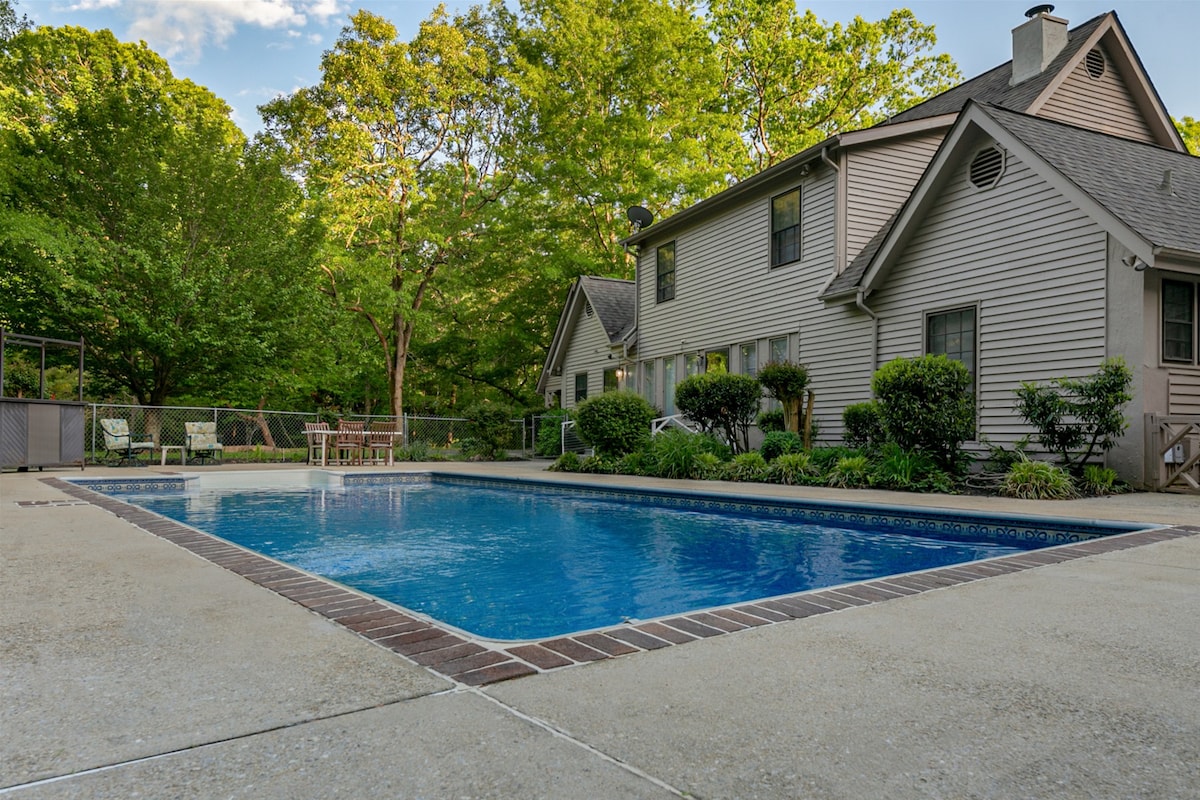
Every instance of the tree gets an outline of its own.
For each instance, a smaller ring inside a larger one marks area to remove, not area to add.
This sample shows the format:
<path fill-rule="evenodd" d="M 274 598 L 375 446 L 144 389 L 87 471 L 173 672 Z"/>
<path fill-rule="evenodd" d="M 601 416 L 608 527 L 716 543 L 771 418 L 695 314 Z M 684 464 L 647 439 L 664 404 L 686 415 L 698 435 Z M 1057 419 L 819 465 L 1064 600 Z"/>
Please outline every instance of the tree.
<path fill-rule="evenodd" d="M 0 53 L 0 259 L 12 271 L 5 283 L 20 286 L 17 308 L 0 298 L 0 316 L 63 338 L 86 337 L 88 367 L 112 395 L 131 395 L 142 404 L 160 405 L 179 392 L 210 392 L 250 374 L 258 383 L 299 344 L 292 334 L 297 316 L 311 305 L 307 275 L 319 231 L 299 213 L 299 189 L 284 173 L 277 153 L 266 145 L 250 146 L 230 120 L 228 107 L 205 89 L 173 77 L 166 63 L 145 46 L 118 43 L 111 33 L 69 27 L 21 32 L 8 41 Z"/>
<path fill-rule="evenodd" d="M 1200 155 L 1200 121 L 1188 116 L 1186 116 L 1181 119 L 1173 121 L 1189 152 L 1194 155 Z"/>
<path fill-rule="evenodd" d="M 322 58 L 322 82 L 262 107 L 270 132 L 287 147 L 311 197 L 328 220 L 332 239 L 323 268 L 326 278 L 323 290 L 344 309 L 358 316 L 376 341 L 388 374 L 392 414 L 402 413 L 406 367 L 427 298 L 438 289 L 446 274 L 469 270 L 475 263 L 473 250 L 492 209 L 510 185 L 505 149 L 511 141 L 511 103 L 504 35 L 509 16 L 499 4 L 488 13 L 477 7 L 452 20 L 440 8 L 424 23 L 411 43 L 399 42 L 394 25 L 365 11 L 355 14 L 334 47 Z"/>
<path fill-rule="evenodd" d="M 736 453 L 749 451 L 748 431 L 758 411 L 762 393 L 761 383 L 752 376 L 709 372 L 687 378 L 676 387 L 676 406 L 690 419 L 698 424 L 703 432 L 720 434 Z"/>
<path fill-rule="evenodd" d="M 1064 467 L 1077 477 L 1082 476 L 1085 465 L 1095 455 L 1105 453 L 1116 445 L 1116 438 L 1127 429 L 1128 422 L 1123 412 L 1124 406 L 1131 401 L 1132 372 L 1121 358 L 1104 360 L 1096 373 L 1079 379 L 1059 378 L 1052 381 L 1050 386 L 1042 386 L 1032 382 L 1025 382 L 1016 390 L 1018 411 L 1038 431 L 1037 440 L 1050 451 L 1058 455 Z"/>
<path fill-rule="evenodd" d="M 898 9 L 876 23 L 857 17 L 847 25 L 822 23 L 810 10 L 801 14 L 793 0 L 714 0 L 709 5 L 709 28 L 722 57 L 723 79 L 721 91 L 737 121 L 749 155 L 735 175 L 740 178 L 762 170 L 838 132 L 869 127 L 935 93 L 947 89 L 961 78 L 949 56 L 927 54 L 936 41 L 932 26 L 920 23 L 909 9 Z"/>
<path fill-rule="evenodd" d="M 32 23 L 26 15 L 17 16 L 15 0 L 0 0 L 0 42 L 10 39 L 18 33 L 32 29 Z"/>

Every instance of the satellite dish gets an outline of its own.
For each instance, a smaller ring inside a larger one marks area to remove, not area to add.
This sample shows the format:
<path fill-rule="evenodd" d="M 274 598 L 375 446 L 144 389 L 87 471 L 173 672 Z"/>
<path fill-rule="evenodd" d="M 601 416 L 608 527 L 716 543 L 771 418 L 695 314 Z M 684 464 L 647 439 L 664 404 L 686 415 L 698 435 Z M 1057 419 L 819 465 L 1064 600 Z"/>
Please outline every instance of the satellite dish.
<path fill-rule="evenodd" d="M 644 207 L 635 205 L 628 209 L 627 214 L 628 218 L 634 226 L 635 232 L 652 224 L 653 220 L 653 214 Z"/>

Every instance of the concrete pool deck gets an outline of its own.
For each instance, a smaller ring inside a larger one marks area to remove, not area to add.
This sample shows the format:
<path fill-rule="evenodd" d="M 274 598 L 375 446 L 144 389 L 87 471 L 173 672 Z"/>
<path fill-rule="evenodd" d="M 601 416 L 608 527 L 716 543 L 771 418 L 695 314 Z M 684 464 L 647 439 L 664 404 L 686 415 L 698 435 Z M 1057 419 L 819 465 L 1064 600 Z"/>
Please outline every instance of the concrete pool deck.
<path fill-rule="evenodd" d="M 18 797 L 801 797 L 1200 797 L 1200 536 L 1190 536 L 1004 575 L 896 599 L 476 688 L 447 680 L 285 599 L 39 480 L 81 474 L 65 471 L 0 475 L 0 795 Z M 1200 526 L 1200 496 L 1140 495 L 1054 503 L 726 484 L 734 492 Z M 538 477 L 541 464 L 434 465 L 439 470 Z M 559 480 L 658 486 L 644 479 L 556 476 Z M 129 476 L 132 470 L 89 469 L 83 476 Z"/>

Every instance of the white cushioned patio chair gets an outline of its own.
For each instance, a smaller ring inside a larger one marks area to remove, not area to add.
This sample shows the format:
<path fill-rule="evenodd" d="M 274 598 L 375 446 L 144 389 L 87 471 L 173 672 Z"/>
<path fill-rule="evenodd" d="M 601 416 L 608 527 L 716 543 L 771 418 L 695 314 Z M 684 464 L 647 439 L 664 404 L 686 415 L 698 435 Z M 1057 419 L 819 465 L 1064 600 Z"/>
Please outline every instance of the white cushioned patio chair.
<path fill-rule="evenodd" d="M 223 445 L 219 440 L 216 430 L 216 422 L 185 422 L 187 458 L 197 458 L 201 464 L 207 459 L 220 461 L 223 455 Z"/>
<path fill-rule="evenodd" d="M 100 419 L 100 426 L 103 433 L 105 452 L 104 462 L 119 466 L 123 463 L 140 464 L 138 457 L 141 453 L 151 453 L 156 445 L 153 440 L 140 433 L 131 433 L 128 421 L 122 418 Z"/>

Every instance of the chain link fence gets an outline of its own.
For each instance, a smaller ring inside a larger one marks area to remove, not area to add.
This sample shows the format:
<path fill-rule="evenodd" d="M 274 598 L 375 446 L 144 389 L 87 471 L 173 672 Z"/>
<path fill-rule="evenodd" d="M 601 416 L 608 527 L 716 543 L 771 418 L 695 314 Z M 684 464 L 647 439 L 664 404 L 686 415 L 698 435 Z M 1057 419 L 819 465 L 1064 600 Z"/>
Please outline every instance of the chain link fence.
<path fill-rule="evenodd" d="M 98 421 L 104 419 L 126 419 L 135 440 L 154 440 L 156 458 L 163 447 L 180 447 L 186 445 L 185 422 L 215 422 L 224 462 L 265 463 L 305 462 L 308 453 L 305 423 L 326 422 L 333 423 L 337 420 L 315 412 L 286 412 L 252 409 L 197 407 L 91 404 L 85 414 L 86 448 L 89 463 L 101 463 L 105 457 L 104 437 Z M 462 418 L 405 415 L 399 420 L 402 436 L 397 444 L 399 459 L 432 460 L 469 457 L 469 452 L 463 453 L 463 443 L 470 440 L 470 422 Z M 504 448 L 511 457 L 528 457 L 534 451 L 530 423 L 524 419 L 514 419 Z M 398 422 L 395 416 L 345 414 L 343 419 L 364 421 L 369 426 L 373 422 Z M 172 451 L 167 454 L 175 460 L 179 455 Z"/>

